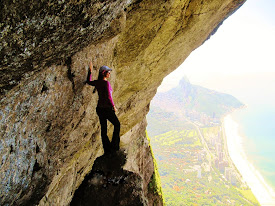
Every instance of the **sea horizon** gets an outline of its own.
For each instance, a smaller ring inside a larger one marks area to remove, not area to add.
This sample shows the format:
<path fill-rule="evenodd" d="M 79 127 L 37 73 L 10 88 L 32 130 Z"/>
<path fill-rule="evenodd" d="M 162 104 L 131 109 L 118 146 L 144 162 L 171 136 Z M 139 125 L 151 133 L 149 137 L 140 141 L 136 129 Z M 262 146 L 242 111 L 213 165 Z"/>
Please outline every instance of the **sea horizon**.
<path fill-rule="evenodd" d="M 268 122 L 270 119 L 256 119 L 260 116 L 265 117 L 264 113 L 269 111 L 269 108 L 262 110 L 255 111 L 255 107 L 250 105 L 238 110 L 236 110 L 224 118 L 224 124 L 228 147 L 229 155 L 251 190 L 262 206 L 275 206 L 275 192 L 274 176 L 268 172 L 263 171 L 274 171 L 274 161 L 272 157 L 274 157 L 272 151 L 268 151 L 273 147 L 268 143 L 270 135 L 262 133 L 259 138 L 259 132 L 265 128 L 260 126 L 251 128 L 251 126 L 259 121 L 269 127 L 269 124 L 262 121 Z M 265 160 L 265 165 L 261 161 Z M 260 145 L 258 141 L 263 142 Z M 267 151 L 267 155 L 266 153 L 261 150 Z"/>

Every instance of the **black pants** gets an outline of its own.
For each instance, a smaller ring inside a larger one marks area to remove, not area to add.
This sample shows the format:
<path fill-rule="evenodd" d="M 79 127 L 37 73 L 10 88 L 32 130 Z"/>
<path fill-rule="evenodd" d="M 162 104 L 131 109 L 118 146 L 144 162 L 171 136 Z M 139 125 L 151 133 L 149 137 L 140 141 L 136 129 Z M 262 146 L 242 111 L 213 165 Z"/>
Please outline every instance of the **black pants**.
<path fill-rule="evenodd" d="M 100 122 L 101 126 L 101 132 L 102 142 L 105 153 L 107 152 L 107 153 L 111 151 L 115 151 L 119 150 L 120 136 L 120 123 L 113 109 L 114 108 L 107 108 L 97 107 L 96 110 L 97 114 L 99 117 Z M 109 120 L 114 126 L 114 128 L 112 140 L 111 143 L 107 135 L 107 120 Z"/>

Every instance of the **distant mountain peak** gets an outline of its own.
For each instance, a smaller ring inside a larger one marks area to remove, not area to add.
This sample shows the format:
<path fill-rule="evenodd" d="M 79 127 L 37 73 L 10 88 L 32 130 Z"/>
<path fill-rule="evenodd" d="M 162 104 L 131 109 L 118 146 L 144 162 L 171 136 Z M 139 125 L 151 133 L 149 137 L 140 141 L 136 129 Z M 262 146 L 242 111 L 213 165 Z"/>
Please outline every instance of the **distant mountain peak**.
<path fill-rule="evenodd" d="M 191 84 L 188 78 L 185 75 L 180 81 L 178 86 L 166 92 L 162 93 L 157 93 L 155 97 L 151 103 L 151 108 L 161 108 L 163 111 L 172 112 L 176 114 L 184 115 L 188 119 L 200 122 L 206 125 L 210 123 L 219 123 L 224 115 L 239 107 L 244 106 L 241 102 L 231 95 L 222 93 L 199 86 Z"/>

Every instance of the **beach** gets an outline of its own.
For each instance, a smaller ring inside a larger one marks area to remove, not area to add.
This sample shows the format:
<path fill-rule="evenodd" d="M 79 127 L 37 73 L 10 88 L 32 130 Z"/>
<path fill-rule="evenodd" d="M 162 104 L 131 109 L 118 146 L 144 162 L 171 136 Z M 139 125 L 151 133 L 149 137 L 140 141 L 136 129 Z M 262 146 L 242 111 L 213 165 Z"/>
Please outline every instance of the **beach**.
<path fill-rule="evenodd" d="M 240 135 L 238 123 L 233 119 L 231 115 L 227 115 L 224 119 L 224 128 L 226 136 L 229 154 L 232 160 L 237 168 L 241 174 L 244 180 L 251 189 L 253 193 L 259 202 L 263 206 L 275 206 L 275 193 L 273 189 L 268 185 L 262 176 L 256 168 L 251 164 L 244 151 L 243 146 L 244 142 L 243 141 L 244 138 Z"/>

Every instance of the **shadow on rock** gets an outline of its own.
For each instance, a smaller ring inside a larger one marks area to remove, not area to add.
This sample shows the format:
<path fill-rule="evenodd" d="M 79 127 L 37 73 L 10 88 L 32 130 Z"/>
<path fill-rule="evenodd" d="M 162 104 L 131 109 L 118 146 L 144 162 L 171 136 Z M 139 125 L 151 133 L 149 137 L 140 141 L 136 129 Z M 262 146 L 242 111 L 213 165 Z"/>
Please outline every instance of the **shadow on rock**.
<path fill-rule="evenodd" d="M 126 206 L 133 206 L 146 205 L 145 200 L 142 189 L 142 180 L 139 175 L 129 171 L 123 170 L 123 166 L 126 162 L 126 155 L 122 151 L 118 151 L 118 152 L 101 156 L 95 160 L 92 171 L 87 175 L 82 183 L 75 193 L 72 201 L 70 205 L 73 206 Z"/>

